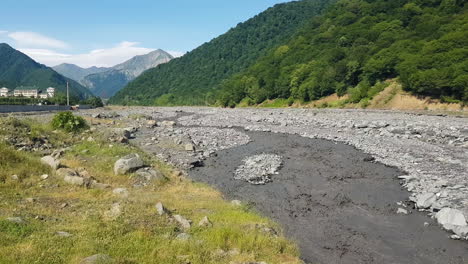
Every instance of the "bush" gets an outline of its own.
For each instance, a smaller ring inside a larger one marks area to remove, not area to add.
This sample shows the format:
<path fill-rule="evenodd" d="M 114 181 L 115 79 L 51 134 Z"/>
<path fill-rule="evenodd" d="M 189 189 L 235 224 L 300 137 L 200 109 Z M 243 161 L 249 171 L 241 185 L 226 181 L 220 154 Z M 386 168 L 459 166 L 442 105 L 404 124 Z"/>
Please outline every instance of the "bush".
<path fill-rule="evenodd" d="M 64 130 L 68 132 L 78 132 L 87 128 L 88 128 L 88 126 L 86 122 L 83 118 L 78 116 L 74 116 L 71 112 L 61 112 L 57 114 L 53 117 L 52 123 L 52 127 L 55 129 L 59 129 Z"/>

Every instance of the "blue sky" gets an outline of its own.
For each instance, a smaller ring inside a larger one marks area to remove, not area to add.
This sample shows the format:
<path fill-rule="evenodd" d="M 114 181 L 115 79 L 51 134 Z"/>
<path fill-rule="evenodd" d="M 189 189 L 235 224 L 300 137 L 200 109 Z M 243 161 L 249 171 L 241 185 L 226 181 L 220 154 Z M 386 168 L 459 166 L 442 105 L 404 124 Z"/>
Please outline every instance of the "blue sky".
<path fill-rule="evenodd" d="M 152 50 L 160 48 L 178 55 L 193 49 L 268 8 L 278 3 L 287 2 L 287 0 L 176 0 L 135 0 L 131 1 L 115 0 L 47 0 L 43 1 L 33 0 L 2 0 L 1 7 L 0 42 L 5 42 L 22 51 L 42 63 L 51 66 L 64 62 L 74 63 L 84 67 L 95 66 L 111 66 L 137 55 L 144 54 Z"/>

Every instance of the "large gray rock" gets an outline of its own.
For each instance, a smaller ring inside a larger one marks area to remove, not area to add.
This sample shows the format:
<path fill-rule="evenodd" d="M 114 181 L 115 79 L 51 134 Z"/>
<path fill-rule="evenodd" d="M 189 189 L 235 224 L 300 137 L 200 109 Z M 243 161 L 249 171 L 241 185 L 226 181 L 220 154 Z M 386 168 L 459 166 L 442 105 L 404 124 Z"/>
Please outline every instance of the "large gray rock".
<path fill-rule="evenodd" d="M 141 168 L 136 171 L 135 174 L 135 185 L 140 186 L 146 186 L 150 183 L 155 181 L 162 180 L 166 179 L 166 177 L 159 171 L 149 167 L 144 167 L 146 168 Z"/>
<path fill-rule="evenodd" d="M 113 263 L 113 259 L 109 256 L 104 254 L 95 254 L 97 255 L 90 256 L 81 260 L 80 264 L 108 264 Z"/>
<path fill-rule="evenodd" d="M 60 166 L 60 161 L 51 156 L 45 156 L 41 158 L 41 163 L 49 166 L 53 169 L 55 170 L 59 168 Z"/>
<path fill-rule="evenodd" d="M 186 219 L 180 215 L 174 215 L 174 219 L 185 229 L 190 229 L 191 225 L 190 221 Z"/>
<path fill-rule="evenodd" d="M 126 156 L 120 159 L 115 163 L 114 168 L 114 173 L 117 175 L 121 175 L 136 171 L 138 169 L 142 167 L 143 167 L 144 163 L 143 161 L 138 154 L 134 153 Z"/>
<path fill-rule="evenodd" d="M 459 226 L 467 226 L 466 220 L 464 215 L 460 210 L 449 208 L 444 208 L 435 215 L 435 217 L 440 225 L 444 226 L 448 225 Z"/>
<path fill-rule="evenodd" d="M 71 169 L 67 168 L 59 168 L 56 173 L 60 177 L 62 177 L 65 182 L 74 185 L 82 186 L 85 185 L 87 182 L 87 180 L 79 175 L 77 172 Z"/>
<path fill-rule="evenodd" d="M 430 208 L 432 204 L 436 202 L 437 198 L 437 197 L 435 194 L 431 193 L 422 193 L 424 194 L 417 195 L 416 198 L 416 206 L 421 209 L 425 209 Z"/>

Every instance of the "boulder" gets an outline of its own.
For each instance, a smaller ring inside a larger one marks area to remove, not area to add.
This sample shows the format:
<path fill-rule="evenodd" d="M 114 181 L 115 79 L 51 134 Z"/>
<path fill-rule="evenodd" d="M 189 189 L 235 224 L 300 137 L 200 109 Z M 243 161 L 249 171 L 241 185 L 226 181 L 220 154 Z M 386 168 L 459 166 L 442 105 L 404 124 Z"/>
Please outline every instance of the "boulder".
<path fill-rule="evenodd" d="M 437 198 L 437 197 L 435 194 L 431 193 L 422 193 L 424 194 L 417 195 L 416 198 L 416 204 L 417 208 L 423 209 L 427 209 L 431 207 L 432 204 L 436 202 Z"/>
<path fill-rule="evenodd" d="M 140 168 L 144 165 L 143 161 L 138 154 L 134 153 L 126 156 L 120 159 L 115 163 L 114 168 L 114 173 L 117 175 L 122 175 L 128 173 L 133 172 Z"/>
<path fill-rule="evenodd" d="M 440 225 L 442 225 L 445 229 L 452 230 L 453 226 L 467 226 L 466 220 L 464 215 L 460 210 L 449 208 L 444 208 L 436 214 L 435 217 Z"/>
<path fill-rule="evenodd" d="M 161 172 L 149 167 L 145 167 L 147 168 L 141 168 L 136 171 L 136 173 L 135 171 L 137 184 L 145 185 L 151 182 L 159 180 L 163 180 L 166 178 L 165 177 Z"/>
<path fill-rule="evenodd" d="M 50 166 L 51 168 L 55 170 L 59 168 L 60 166 L 60 161 L 51 156 L 45 156 L 41 158 L 41 162 L 42 164 Z"/>
<path fill-rule="evenodd" d="M 186 219 L 180 215 L 174 215 L 174 219 L 185 229 L 189 229 L 191 226 L 191 225 L 190 221 Z"/>
<path fill-rule="evenodd" d="M 104 254 L 96 254 L 83 259 L 80 262 L 80 264 L 106 264 L 113 263 L 113 259 L 109 256 Z"/>
<path fill-rule="evenodd" d="M 71 169 L 67 168 L 61 168 L 56 171 L 56 172 L 59 177 L 62 177 L 65 182 L 73 185 L 84 186 L 86 182 L 85 178 L 79 176 L 79 174 L 75 171 Z"/>

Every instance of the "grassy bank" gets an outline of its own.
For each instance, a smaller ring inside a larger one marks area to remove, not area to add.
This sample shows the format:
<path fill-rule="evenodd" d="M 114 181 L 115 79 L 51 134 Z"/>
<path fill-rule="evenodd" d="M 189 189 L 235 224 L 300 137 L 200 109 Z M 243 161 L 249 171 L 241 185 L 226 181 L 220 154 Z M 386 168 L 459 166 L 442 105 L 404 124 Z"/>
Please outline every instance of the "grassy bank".
<path fill-rule="evenodd" d="M 247 205 L 237 206 L 225 201 L 219 192 L 208 186 L 192 182 L 170 167 L 146 155 L 132 146 L 108 142 L 102 137 L 103 131 L 86 131 L 80 134 L 71 134 L 53 130 L 47 125 L 42 125 L 34 120 L 22 120 L 1 118 L 0 146 L 0 263 L 80 263 L 82 259 L 95 254 L 106 254 L 113 259 L 112 263 L 237 263 L 256 261 L 264 261 L 268 263 L 299 263 L 297 246 L 280 235 L 276 236 L 272 230 L 281 230 L 276 224 L 254 212 Z M 75 169 L 81 168 L 85 170 L 99 182 L 112 185 L 107 189 L 91 189 L 67 184 L 48 167 L 39 162 L 40 156 L 37 152 L 18 151 L 11 143 L 12 136 L 25 141 L 45 136 L 53 148 L 68 147 L 62 159 L 64 166 Z M 140 153 L 146 163 L 164 174 L 166 180 L 157 181 L 145 187 L 134 188 L 134 175 L 114 176 L 113 165 L 117 159 L 131 153 Z M 191 229 L 184 230 L 168 215 L 158 215 L 155 208 L 156 202 L 161 202 L 174 214 L 179 214 L 193 221 Z M 128 188 L 128 197 L 122 197 L 111 192 L 115 188 Z M 213 227 L 199 227 L 198 222 L 206 216 L 212 221 Z M 108 217 L 116 203 L 120 205 L 118 217 Z M 190 238 L 186 240 L 176 238 L 182 233 L 190 234 Z M 23 222 L 17 223 L 6 218 L 19 217 Z"/>

